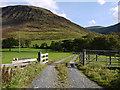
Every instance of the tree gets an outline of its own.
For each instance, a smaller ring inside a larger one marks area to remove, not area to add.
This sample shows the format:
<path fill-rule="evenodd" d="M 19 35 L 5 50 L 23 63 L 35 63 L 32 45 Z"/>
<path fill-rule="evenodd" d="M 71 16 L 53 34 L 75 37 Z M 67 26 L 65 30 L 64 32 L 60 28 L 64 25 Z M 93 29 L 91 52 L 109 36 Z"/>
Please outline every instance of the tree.
<path fill-rule="evenodd" d="M 20 39 L 20 46 L 23 48 L 25 44 L 25 40 L 24 39 Z"/>
<path fill-rule="evenodd" d="M 40 48 L 42 49 L 46 49 L 46 53 L 47 51 L 47 49 L 48 47 L 46 42 L 45 42 L 41 44 Z"/>
<path fill-rule="evenodd" d="M 38 49 L 40 47 L 36 44 L 32 46 L 35 48 Z"/>
<path fill-rule="evenodd" d="M 85 39 L 80 38 L 78 39 L 74 39 L 73 44 L 74 48 L 73 46 L 74 51 L 77 51 L 78 52 L 82 50 L 83 49 L 87 49 L 88 45 L 87 40 Z"/>
<path fill-rule="evenodd" d="M 40 48 L 42 49 L 46 49 L 48 47 L 46 42 L 45 42 L 41 44 Z"/>
<path fill-rule="evenodd" d="M 63 40 L 62 43 L 63 41 L 62 46 L 64 50 L 65 51 L 69 51 L 67 52 L 73 51 L 73 40 Z"/>
<path fill-rule="evenodd" d="M 50 47 L 50 48 L 54 50 L 55 42 L 56 41 L 52 41 Z"/>
<path fill-rule="evenodd" d="M 10 38 L 4 39 L 2 42 L 2 47 L 5 48 L 9 48 L 9 51 L 11 51 L 11 48 L 14 46 L 18 46 L 19 45 L 19 41 L 15 39 L 12 37 Z"/>
<path fill-rule="evenodd" d="M 30 46 L 31 42 L 30 40 L 25 40 L 25 46 L 28 47 Z"/>
<path fill-rule="evenodd" d="M 54 50 L 58 51 L 62 51 L 62 47 L 61 42 L 55 42 Z"/>

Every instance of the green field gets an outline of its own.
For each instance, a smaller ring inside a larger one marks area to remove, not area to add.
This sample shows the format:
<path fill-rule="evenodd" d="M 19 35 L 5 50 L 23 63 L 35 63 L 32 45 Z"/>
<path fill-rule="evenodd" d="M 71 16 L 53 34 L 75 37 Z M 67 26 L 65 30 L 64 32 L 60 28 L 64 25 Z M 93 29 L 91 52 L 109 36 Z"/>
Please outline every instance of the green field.
<path fill-rule="evenodd" d="M 10 53 L 8 49 L 2 49 L 2 64 L 12 63 L 13 58 L 18 58 L 18 59 L 31 57 L 32 58 L 37 58 L 38 56 L 38 52 L 46 53 L 46 50 L 44 49 L 40 49 L 26 48 L 21 48 L 21 52 L 19 54 L 19 48 L 16 48 L 12 49 L 12 50 Z M 72 53 L 62 52 L 58 52 L 48 49 L 47 52 L 49 55 L 48 54 L 49 62 L 54 62 L 60 60 L 69 56 L 73 54 Z"/>

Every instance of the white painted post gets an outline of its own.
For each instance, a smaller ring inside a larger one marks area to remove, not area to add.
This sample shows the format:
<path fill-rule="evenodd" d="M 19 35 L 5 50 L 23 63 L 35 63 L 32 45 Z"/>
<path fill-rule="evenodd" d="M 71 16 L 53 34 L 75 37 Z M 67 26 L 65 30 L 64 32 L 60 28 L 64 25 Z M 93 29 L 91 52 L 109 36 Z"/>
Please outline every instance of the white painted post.
<path fill-rule="evenodd" d="M 18 61 L 18 58 L 15 59 Z"/>
<path fill-rule="evenodd" d="M 13 58 L 13 61 L 15 61 L 15 58 Z"/>

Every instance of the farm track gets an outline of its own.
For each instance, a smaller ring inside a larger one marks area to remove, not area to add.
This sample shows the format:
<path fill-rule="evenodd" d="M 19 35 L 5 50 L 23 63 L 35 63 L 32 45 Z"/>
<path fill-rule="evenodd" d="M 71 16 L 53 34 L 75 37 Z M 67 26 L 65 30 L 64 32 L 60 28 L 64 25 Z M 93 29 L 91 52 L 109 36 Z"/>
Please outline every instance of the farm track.
<path fill-rule="evenodd" d="M 55 88 L 57 84 L 57 72 L 54 65 L 48 65 L 34 80 L 33 78 L 32 84 L 28 87 L 33 88 Z M 54 63 L 59 63 L 73 56 L 74 55 L 72 55 L 68 57 L 63 59 L 56 62 Z"/>
<path fill-rule="evenodd" d="M 33 81 L 33 82 L 30 86 L 30 88 L 56 88 L 57 83 L 58 85 L 57 76 L 57 72 L 54 65 L 48 65 Z M 101 88 L 101 87 L 97 85 L 97 84 L 92 81 L 89 80 L 83 73 L 78 70 L 76 69 L 78 68 L 73 67 L 73 66 L 72 64 L 69 68 L 68 66 L 68 81 L 66 81 L 70 83 L 68 83 L 69 85 L 70 86 L 65 88 Z M 77 54 L 70 62 L 71 64 L 74 63 L 74 62 L 78 56 Z M 58 62 L 60 62 L 66 59 L 63 59 Z M 66 60 L 68 58 L 67 56 Z M 69 56 L 70 57 L 73 55 Z"/>
<path fill-rule="evenodd" d="M 33 80 L 31 85 L 28 87 L 33 88 L 54 88 L 57 82 L 57 78 L 55 77 L 57 77 L 57 73 L 54 67 L 56 66 L 52 66 L 48 65 L 37 77 Z"/>
<path fill-rule="evenodd" d="M 89 80 L 83 73 L 78 70 L 76 69 L 78 68 L 68 67 L 68 77 L 69 83 L 71 88 L 101 88 L 101 87 L 97 85 L 97 84 L 92 81 Z"/>

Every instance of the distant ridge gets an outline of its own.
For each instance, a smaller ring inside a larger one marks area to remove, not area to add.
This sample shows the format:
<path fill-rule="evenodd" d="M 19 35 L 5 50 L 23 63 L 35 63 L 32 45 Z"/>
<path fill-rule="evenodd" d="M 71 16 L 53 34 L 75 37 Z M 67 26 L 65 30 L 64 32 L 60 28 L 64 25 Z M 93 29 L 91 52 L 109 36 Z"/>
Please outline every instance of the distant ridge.
<path fill-rule="evenodd" d="M 97 26 L 91 27 L 87 27 L 87 29 L 98 33 L 105 34 L 109 34 L 111 32 L 117 32 L 115 33 L 120 32 L 120 23 L 110 26 L 106 27 Z"/>

